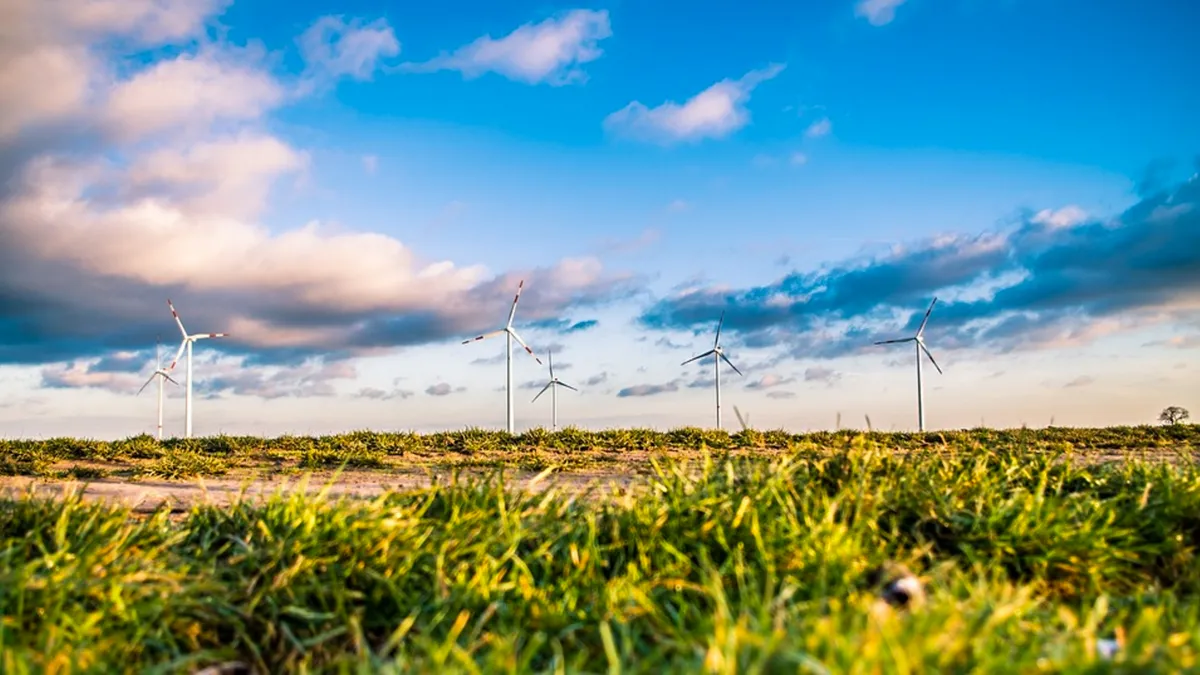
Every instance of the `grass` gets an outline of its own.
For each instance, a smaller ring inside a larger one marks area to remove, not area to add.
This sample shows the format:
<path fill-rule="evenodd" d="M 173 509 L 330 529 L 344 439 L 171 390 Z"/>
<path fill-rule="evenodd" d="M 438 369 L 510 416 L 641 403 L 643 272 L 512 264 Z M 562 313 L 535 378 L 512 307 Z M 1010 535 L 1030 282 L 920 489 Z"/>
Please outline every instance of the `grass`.
<path fill-rule="evenodd" d="M 789 438 L 789 448 L 771 457 L 699 453 L 692 460 L 652 459 L 651 490 L 613 490 L 586 500 L 552 490 L 539 494 L 507 490 L 500 474 L 362 501 L 333 501 L 290 493 L 263 503 L 196 507 L 180 521 L 162 511 L 141 519 L 113 504 L 19 498 L 0 507 L 0 668 L 1 672 L 190 672 L 205 665 L 238 660 L 263 673 L 700 672 L 725 673 L 1105 672 L 1164 673 L 1200 669 L 1200 467 L 1186 455 L 1175 463 L 1135 459 L 1099 464 L 1051 437 L 1028 443 L 941 444 L 936 434 L 914 438 L 906 454 L 872 436 L 847 437 L 844 443 Z M 877 612 L 867 573 L 886 559 L 908 564 L 928 583 L 930 599 L 912 612 Z M 356 435 L 352 453 L 393 455 L 390 436 Z M 512 443 L 511 439 L 463 435 L 446 437 L 443 447 L 481 443 Z M 1097 640 L 1115 638 L 1122 644 L 1113 662 L 1097 656 Z M 311 439 L 288 439 L 289 451 L 316 453 L 321 445 Z M 190 448 L 199 456 L 237 456 L 245 444 L 232 443 L 225 454 Z M 282 451 L 283 442 L 256 440 L 255 452 Z M 708 445 L 708 439 L 680 433 L 671 443 Z M 1147 428 L 1135 447 L 1157 440 Z M 1089 439 L 1110 444 L 1112 435 L 1096 432 Z"/>
<path fill-rule="evenodd" d="M 812 449 L 843 449 L 861 438 L 903 453 L 931 449 L 979 452 L 1004 450 L 1075 451 L 1092 454 L 1172 454 L 1200 448 L 1200 424 L 1089 429 L 1063 428 L 998 430 L 984 429 L 921 433 L 860 432 L 855 430 L 794 434 L 779 430 L 746 430 L 735 433 L 697 428 L 681 428 L 663 432 L 641 429 L 617 429 L 592 432 L 573 428 L 552 432 L 538 428 L 517 435 L 477 429 L 429 434 L 356 432 L 341 435 L 314 437 L 284 436 L 273 438 L 222 436 L 158 441 L 146 434 L 116 441 L 64 438 L 41 440 L 0 440 L 0 475 L 59 477 L 86 462 L 97 471 L 119 478 L 189 479 L 204 476 L 221 476 L 240 470 L 277 472 L 325 470 L 343 467 L 365 471 L 386 471 L 406 467 L 513 467 L 536 471 L 544 468 L 648 470 L 647 458 L 655 454 L 693 455 L 702 451 L 773 455 Z"/>

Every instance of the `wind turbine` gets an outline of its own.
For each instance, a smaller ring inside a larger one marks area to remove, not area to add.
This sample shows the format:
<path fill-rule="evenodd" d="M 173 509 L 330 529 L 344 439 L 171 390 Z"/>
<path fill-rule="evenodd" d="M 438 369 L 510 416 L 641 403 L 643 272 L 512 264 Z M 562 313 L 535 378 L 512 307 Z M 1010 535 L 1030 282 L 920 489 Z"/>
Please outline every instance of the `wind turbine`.
<path fill-rule="evenodd" d="M 136 395 L 140 394 L 153 379 L 158 378 L 157 426 L 157 440 L 162 441 L 163 421 L 163 400 L 164 390 L 163 379 L 178 385 L 179 383 L 170 377 L 167 370 L 163 368 L 161 356 L 161 344 L 156 341 L 156 369 L 153 373 L 138 391 Z"/>
<path fill-rule="evenodd" d="M 719 340 L 725 312 L 723 310 L 718 324 L 713 348 L 705 353 L 694 357 L 680 364 L 685 365 L 711 355 L 714 355 L 715 370 L 716 412 L 716 428 L 721 429 L 720 365 L 722 359 L 736 372 L 740 375 L 743 375 L 725 355 L 723 349 L 719 344 Z"/>
<path fill-rule="evenodd" d="M 187 334 L 178 313 L 168 298 L 167 303 L 183 338 L 179 348 L 167 371 L 171 372 L 186 349 L 187 358 L 186 373 L 185 416 L 185 438 L 192 438 L 192 405 L 193 343 L 197 340 L 211 338 L 229 337 L 227 333 L 207 333 Z"/>
<path fill-rule="evenodd" d="M 552 352 L 548 352 L 548 356 L 550 376 L 551 378 L 538 394 L 532 399 L 531 403 L 536 401 L 547 389 L 551 389 L 552 399 L 552 431 L 557 430 L 557 387 L 562 386 L 573 391 L 579 392 L 574 387 L 561 381 L 554 375 L 552 357 Z"/>
<path fill-rule="evenodd" d="M 516 339 L 540 366 L 541 361 L 515 331 L 512 326 L 518 301 L 523 288 L 523 280 L 520 280 L 507 322 L 504 328 L 481 335 L 475 338 L 463 341 L 463 345 L 497 336 L 506 333 L 507 384 L 506 388 L 507 398 L 507 429 L 510 434 L 514 434 L 514 395 L 512 361 L 512 340 Z"/>
<path fill-rule="evenodd" d="M 917 395 L 919 429 L 920 433 L 925 431 L 925 418 L 923 404 L 923 396 L 921 355 L 923 351 L 941 375 L 942 371 L 923 341 L 923 334 L 933 308 L 938 299 L 934 297 L 914 337 L 876 342 L 875 345 L 895 344 L 909 342 L 914 342 L 916 351 Z"/>

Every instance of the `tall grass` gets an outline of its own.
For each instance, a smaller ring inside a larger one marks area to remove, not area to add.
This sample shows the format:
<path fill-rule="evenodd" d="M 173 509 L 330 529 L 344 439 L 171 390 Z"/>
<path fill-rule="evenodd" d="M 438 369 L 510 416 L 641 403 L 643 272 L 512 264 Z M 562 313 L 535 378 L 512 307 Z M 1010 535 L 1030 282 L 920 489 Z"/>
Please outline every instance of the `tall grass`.
<path fill-rule="evenodd" d="M 778 458 L 705 458 L 694 465 L 657 461 L 650 489 L 586 495 L 511 492 L 497 475 L 356 503 L 282 494 L 265 503 L 196 508 L 180 522 L 161 512 L 139 520 L 120 507 L 68 499 L 54 503 L 26 497 L 0 507 L 0 669 L 4 672 L 185 672 L 213 663 L 238 659 L 260 672 L 711 672 L 720 673 L 1099 672 L 1111 666 L 1138 673 L 1189 671 L 1200 666 L 1200 471 L 1193 462 L 1081 465 L 1072 456 L 1009 450 L 988 453 L 915 451 L 901 458 L 863 438 L 835 453 L 802 449 Z M 886 559 L 906 563 L 929 581 L 929 601 L 917 611 L 876 613 L 867 574 Z M 1096 640 L 1118 636 L 1123 646 L 1115 662 L 1098 662 Z"/>

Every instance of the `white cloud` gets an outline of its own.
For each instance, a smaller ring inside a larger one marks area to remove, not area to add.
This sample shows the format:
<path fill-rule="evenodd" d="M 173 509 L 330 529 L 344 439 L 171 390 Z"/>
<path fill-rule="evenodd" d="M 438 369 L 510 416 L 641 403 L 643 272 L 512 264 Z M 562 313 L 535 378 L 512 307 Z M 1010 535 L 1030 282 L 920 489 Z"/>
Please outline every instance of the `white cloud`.
<path fill-rule="evenodd" d="M 454 387 L 445 382 L 441 382 L 430 386 L 425 390 L 426 395 L 440 397 L 449 395 L 453 393 L 460 393 L 466 391 L 466 388 L 462 386 Z"/>
<path fill-rule="evenodd" d="M 80 388 L 99 389 L 132 394 L 136 392 L 146 378 L 139 375 L 125 372 L 94 371 L 89 363 L 73 362 L 68 364 L 56 364 L 41 369 L 41 385 L 47 388 Z"/>
<path fill-rule="evenodd" d="M 825 136 L 831 133 L 832 127 L 831 121 L 827 118 L 823 118 L 811 124 L 806 130 L 805 136 L 811 138 L 817 138 Z"/>
<path fill-rule="evenodd" d="M 55 121 L 77 110 L 85 100 L 90 86 L 91 59 L 85 50 L 56 46 L 43 46 L 27 53 L 10 55 L 0 48 L 0 142 L 17 135 L 26 126 Z"/>
<path fill-rule="evenodd" d="M 368 175 L 374 175 L 378 168 L 378 157 L 373 155 L 366 155 L 362 157 L 362 162 L 364 170 Z"/>
<path fill-rule="evenodd" d="M 410 390 L 395 388 L 389 391 L 373 387 L 367 387 L 359 390 L 353 397 L 375 400 L 386 401 L 396 399 L 406 399 L 411 397 L 415 394 Z"/>
<path fill-rule="evenodd" d="M 331 397 L 337 394 L 336 382 L 340 380 L 354 380 L 358 374 L 354 365 L 345 361 L 330 361 L 314 358 L 300 364 L 284 367 L 248 367 L 244 359 L 221 359 L 205 365 L 198 374 L 197 392 L 211 398 L 227 395 L 256 397 L 269 400 L 290 397 Z"/>
<path fill-rule="evenodd" d="M 155 46 L 194 37 L 201 32 L 206 21 L 228 4 L 227 0 L 16 0 L 4 0 L 0 5 L 0 143 L 16 136 L 21 130 L 62 121 L 83 111 L 96 89 L 111 77 L 105 64 L 90 48 L 90 42 L 118 35 L 142 46 Z M 174 92 L 162 90 L 159 95 L 168 95 Z"/>
<path fill-rule="evenodd" d="M 833 369 L 825 367 L 818 366 L 807 368 L 804 373 L 804 380 L 811 382 L 822 382 L 831 385 L 841 379 L 841 374 Z"/>
<path fill-rule="evenodd" d="M 116 86 L 108 97 L 104 112 L 106 126 L 121 139 L 132 140 L 167 130 L 196 132 L 206 130 L 219 120 L 246 121 L 258 119 L 268 110 L 280 104 L 286 95 L 283 86 L 258 66 L 250 51 L 245 53 L 212 50 L 198 54 L 183 54 L 171 60 L 158 62 Z M 242 59 L 251 56 L 249 64 Z"/>
<path fill-rule="evenodd" d="M 808 157 L 805 153 L 797 151 L 792 153 L 789 159 L 790 164 L 794 166 L 801 166 L 807 164 L 808 160 Z"/>
<path fill-rule="evenodd" d="M 689 203 L 682 199 L 676 199 L 667 204 L 667 211 L 673 213 L 680 213 L 686 211 L 691 208 Z"/>
<path fill-rule="evenodd" d="M 766 390 L 796 381 L 794 377 L 785 377 L 777 374 L 769 373 L 763 375 L 758 379 L 750 382 L 745 385 L 746 390 Z"/>
<path fill-rule="evenodd" d="M 751 71 L 738 80 L 726 79 L 716 83 L 683 103 L 669 101 L 651 109 L 637 100 L 606 117 L 603 124 L 609 132 L 639 140 L 664 143 L 687 142 L 710 138 L 716 139 L 723 138 L 747 125 L 751 121 L 746 105 L 752 91 L 760 84 L 777 76 L 784 68 L 784 64 L 773 64 L 763 69 Z"/>
<path fill-rule="evenodd" d="M 160 44 L 196 36 L 209 18 L 222 12 L 231 0 L 6 0 L 0 7 L 0 35 L 6 44 L 15 44 L 25 48 L 32 42 L 85 40 L 116 33 L 134 39 L 144 44 Z"/>
<path fill-rule="evenodd" d="M 855 9 L 856 16 L 867 18 L 869 23 L 875 26 L 883 26 L 894 20 L 896 8 L 903 4 L 907 0 L 859 0 Z"/>
<path fill-rule="evenodd" d="M 388 22 L 384 19 L 378 19 L 368 24 L 355 20 L 347 23 L 342 16 L 326 16 L 318 19 L 297 40 L 302 55 L 307 65 L 309 77 L 331 79 L 344 76 L 359 80 L 369 80 L 377 68 L 381 58 L 395 56 L 400 53 L 401 46 Z"/>
<path fill-rule="evenodd" d="M 297 151 L 273 136 L 244 132 L 237 136 L 202 141 L 188 146 L 157 149 L 135 159 L 126 175 L 128 185 L 133 194 L 144 197 L 168 197 L 183 210 L 195 214 L 209 213 L 248 217 L 259 213 L 266 200 L 268 188 L 277 176 L 304 168 L 309 162 L 307 155 Z"/>
<path fill-rule="evenodd" d="M 1089 217 L 1086 211 L 1075 205 L 1069 205 L 1058 209 L 1045 209 L 1040 211 L 1031 218 L 1032 222 L 1044 225 L 1050 229 L 1057 229 L 1070 227 L 1086 221 Z"/>
<path fill-rule="evenodd" d="M 444 53 L 426 62 L 403 64 L 401 68 L 411 72 L 430 72 L 442 70 L 459 70 L 465 78 L 472 79 L 489 72 L 495 72 L 513 80 L 531 84 L 545 83 L 555 86 L 584 82 L 588 77 L 580 66 L 603 56 L 598 42 L 612 35 L 608 11 L 577 9 L 539 22 L 524 24 L 500 39 L 485 35 L 451 53 Z"/>

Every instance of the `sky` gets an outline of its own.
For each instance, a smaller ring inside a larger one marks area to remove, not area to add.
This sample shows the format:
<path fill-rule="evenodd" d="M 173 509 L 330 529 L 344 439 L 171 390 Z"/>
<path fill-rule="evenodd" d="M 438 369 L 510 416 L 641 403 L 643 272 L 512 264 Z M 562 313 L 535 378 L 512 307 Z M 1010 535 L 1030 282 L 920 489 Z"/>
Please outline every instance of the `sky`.
<path fill-rule="evenodd" d="M 505 425 L 505 340 L 463 341 L 504 326 L 519 285 L 524 282 L 513 325 L 542 364 L 518 347 L 513 356 L 516 428 L 550 427 L 547 359 L 570 389 L 558 392 L 559 424 L 588 428 L 714 426 L 714 361 L 683 362 L 712 348 L 719 317 L 727 364 L 721 372 L 724 427 L 738 429 L 734 405 L 753 427 L 803 431 L 843 426 L 916 429 L 916 356 L 911 345 L 872 344 L 913 334 L 936 296 L 924 337 L 942 372 L 923 364 L 927 428 L 1151 424 L 1166 405 L 1200 410 L 1200 91 L 1195 85 L 1200 4 L 1185 2 L 1130 3 L 1113 0 L 832 0 L 728 3 L 711 0 L 606 3 L 344 0 L 9 0 L 0 7 L 0 437 L 123 437 L 155 431 L 157 387 L 138 390 L 181 346 L 168 298 L 189 332 L 227 332 L 229 336 L 195 342 L 195 434 L 324 434 L 360 429 L 429 431 Z M 165 434 L 183 434 L 184 386 L 166 383 Z M 170 374 L 186 382 L 182 360 Z"/>

